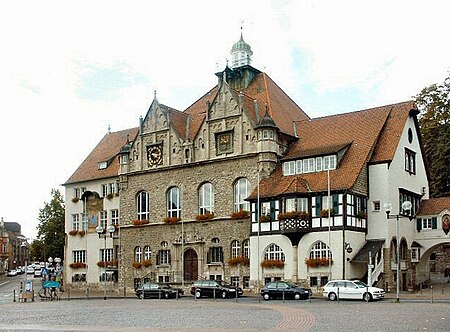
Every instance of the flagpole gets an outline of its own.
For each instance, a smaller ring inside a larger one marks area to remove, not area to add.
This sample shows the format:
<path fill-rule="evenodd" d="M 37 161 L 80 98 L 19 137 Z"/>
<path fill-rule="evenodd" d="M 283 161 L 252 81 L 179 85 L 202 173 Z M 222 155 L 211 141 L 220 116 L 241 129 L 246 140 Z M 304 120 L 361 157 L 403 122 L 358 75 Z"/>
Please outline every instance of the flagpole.
<path fill-rule="evenodd" d="M 259 223 L 260 217 L 260 210 L 259 212 L 260 206 L 260 184 L 259 164 L 258 162 L 257 179 L 257 203 L 256 210 L 257 234 L 257 282 L 258 302 L 260 302 L 260 221 Z"/>
<path fill-rule="evenodd" d="M 331 220 L 330 205 L 331 201 L 330 188 L 330 170 L 328 166 L 327 175 L 327 179 L 328 205 L 328 251 L 328 258 L 329 262 L 328 267 L 329 280 L 331 280 L 331 231 Z"/>

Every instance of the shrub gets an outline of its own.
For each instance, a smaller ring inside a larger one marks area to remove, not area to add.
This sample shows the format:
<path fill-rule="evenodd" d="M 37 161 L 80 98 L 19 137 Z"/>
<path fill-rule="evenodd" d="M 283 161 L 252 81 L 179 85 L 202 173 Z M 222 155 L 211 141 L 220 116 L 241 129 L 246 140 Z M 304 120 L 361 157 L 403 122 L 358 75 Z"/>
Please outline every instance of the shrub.
<path fill-rule="evenodd" d="M 137 269 L 141 269 L 142 265 L 140 262 L 133 262 L 132 265 L 133 268 Z"/>
<path fill-rule="evenodd" d="M 317 267 L 324 266 L 328 266 L 330 262 L 330 259 L 326 258 L 307 258 L 309 259 L 305 259 L 305 264 L 310 267 Z M 332 259 L 331 262 L 332 264 Z"/>
<path fill-rule="evenodd" d="M 175 224 L 181 220 L 181 218 L 177 217 L 165 217 L 163 221 L 168 224 Z"/>
<path fill-rule="evenodd" d="M 261 215 L 259 218 L 259 222 L 270 222 L 271 220 L 271 218 L 270 217 L 265 215 Z"/>
<path fill-rule="evenodd" d="M 357 214 L 357 218 L 360 219 L 367 219 L 367 213 L 363 211 L 359 211 Z"/>
<path fill-rule="evenodd" d="M 78 234 L 81 238 L 82 237 L 84 236 L 86 232 L 84 230 L 80 230 L 79 232 L 78 230 Z"/>
<path fill-rule="evenodd" d="M 73 203 L 77 203 L 79 200 L 79 198 L 77 197 L 73 197 L 72 200 Z"/>
<path fill-rule="evenodd" d="M 198 215 L 196 216 L 196 220 L 199 221 L 210 220 L 214 218 L 214 213 L 206 212 L 208 213 Z"/>
<path fill-rule="evenodd" d="M 261 267 L 264 268 L 283 268 L 285 263 L 284 262 L 283 260 L 278 260 L 266 259 L 261 262 Z"/>
<path fill-rule="evenodd" d="M 293 212 L 280 213 L 278 216 L 278 220 L 285 220 L 292 219 L 305 220 L 309 219 L 309 215 L 307 212 L 303 211 L 291 211 Z"/>
<path fill-rule="evenodd" d="M 69 230 L 69 235 L 74 236 L 78 234 L 78 231 L 76 230 L 71 230 L 70 232 Z"/>
<path fill-rule="evenodd" d="M 328 211 L 328 209 L 324 209 L 320 211 L 320 217 L 324 218 L 328 218 L 328 213 L 330 214 L 330 217 L 334 215 L 334 213 L 333 209 L 330 209 L 329 212 Z"/>
<path fill-rule="evenodd" d="M 68 265 L 73 269 L 84 268 L 88 267 L 87 266 L 87 264 L 85 263 L 79 262 L 75 262 Z"/>
<path fill-rule="evenodd" d="M 106 197 L 109 201 L 110 200 L 114 197 L 114 194 L 112 193 L 110 193 L 106 195 Z"/>
<path fill-rule="evenodd" d="M 250 265 L 250 261 L 249 258 L 242 256 L 236 256 L 238 257 L 230 258 L 227 262 L 229 266 L 236 266 L 240 264 L 240 265 L 244 266 L 248 266 Z"/>
<path fill-rule="evenodd" d="M 233 219 L 244 219 L 249 218 L 250 214 L 248 211 L 242 210 L 238 210 L 240 211 L 234 212 L 231 214 L 231 218 Z"/>

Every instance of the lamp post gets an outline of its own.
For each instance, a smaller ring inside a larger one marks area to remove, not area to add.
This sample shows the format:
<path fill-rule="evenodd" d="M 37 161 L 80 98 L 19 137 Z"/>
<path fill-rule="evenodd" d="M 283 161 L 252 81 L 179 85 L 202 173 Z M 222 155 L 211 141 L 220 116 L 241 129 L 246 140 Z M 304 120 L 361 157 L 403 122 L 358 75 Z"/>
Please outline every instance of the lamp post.
<path fill-rule="evenodd" d="M 399 303 L 400 277 L 400 249 L 399 226 L 399 218 L 405 216 L 400 214 L 394 215 L 389 215 L 392 209 L 392 205 L 390 202 L 386 202 L 383 207 L 384 207 L 387 217 L 387 219 L 396 219 L 396 229 L 397 247 L 396 258 L 397 262 L 396 271 L 396 280 L 397 278 L 396 287 L 396 302 Z M 414 217 L 410 213 L 412 207 L 412 203 L 408 201 L 402 202 L 402 212 L 408 214 L 411 221 Z"/>
<path fill-rule="evenodd" d="M 107 284 L 106 279 L 106 270 L 107 266 L 106 259 L 106 243 L 107 235 L 112 238 L 115 230 L 115 227 L 112 225 L 110 225 L 105 229 L 100 225 L 96 227 L 96 231 L 100 239 L 103 235 L 104 241 L 104 251 L 102 257 L 104 264 L 104 269 L 105 267 L 104 274 L 104 300 L 106 300 L 107 299 L 106 294 Z"/>

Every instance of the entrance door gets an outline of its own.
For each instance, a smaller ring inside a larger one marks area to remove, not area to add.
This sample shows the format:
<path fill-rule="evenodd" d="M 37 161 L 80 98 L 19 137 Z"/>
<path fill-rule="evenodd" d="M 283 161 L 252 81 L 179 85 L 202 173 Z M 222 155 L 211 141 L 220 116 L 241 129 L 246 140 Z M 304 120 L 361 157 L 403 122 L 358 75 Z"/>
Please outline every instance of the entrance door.
<path fill-rule="evenodd" d="M 194 249 L 189 249 L 185 251 L 184 256 L 184 281 L 190 281 L 197 280 L 198 278 L 198 258 L 196 253 Z"/>

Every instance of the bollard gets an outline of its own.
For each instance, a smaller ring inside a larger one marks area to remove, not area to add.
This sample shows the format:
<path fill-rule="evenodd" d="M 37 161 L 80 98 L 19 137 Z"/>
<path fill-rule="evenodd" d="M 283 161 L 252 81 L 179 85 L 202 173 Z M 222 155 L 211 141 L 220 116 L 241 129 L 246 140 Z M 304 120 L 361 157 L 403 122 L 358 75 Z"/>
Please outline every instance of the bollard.
<path fill-rule="evenodd" d="M 89 299 L 89 288 L 86 288 L 86 294 L 88 301 Z"/>
<path fill-rule="evenodd" d="M 16 291 L 14 288 L 13 293 L 13 302 L 16 302 Z"/>
<path fill-rule="evenodd" d="M 340 298 L 340 289 L 338 286 L 337 291 L 337 302 L 339 302 Z"/>
<path fill-rule="evenodd" d="M 235 298 L 235 302 L 238 302 L 238 288 L 236 288 L 235 296 L 236 294 Z"/>
<path fill-rule="evenodd" d="M 194 285 L 193 290 L 194 288 L 194 300 L 197 301 L 197 289 Z"/>
<path fill-rule="evenodd" d="M 215 301 L 216 297 L 216 290 L 214 287 L 213 294 L 213 301 Z"/>
<path fill-rule="evenodd" d="M 308 291 L 308 302 L 311 303 L 311 292 Z"/>
<path fill-rule="evenodd" d="M 126 288 L 124 285 L 123 292 L 123 297 L 125 300 L 126 296 Z"/>
<path fill-rule="evenodd" d="M 69 302 L 70 300 L 70 288 L 69 288 L 67 294 L 67 298 Z"/>
<path fill-rule="evenodd" d="M 159 289 L 158 292 L 158 299 L 161 300 L 161 289 Z"/>
<path fill-rule="evenodd" d="M 433 285 L 430 286 L 431 290 L 431 303 L 434 303 L 434 294 Z"/>
<path fill-rule="evenodd" d="M 282 294 L 282 302 L 285 303 L 285 290 L 283 287 Z"/>
<path fill-rule="evenodd" d="M 369 293 L 368 288 L 368 284 L 366 287 L 366 293 Z M 367 304 L 369 301 L 370 297 L 367 297 L 366 302 Z"/>

